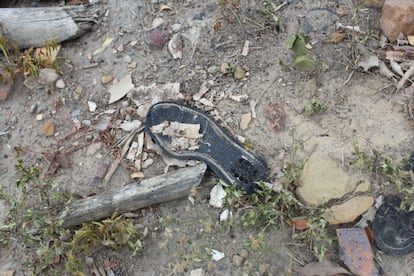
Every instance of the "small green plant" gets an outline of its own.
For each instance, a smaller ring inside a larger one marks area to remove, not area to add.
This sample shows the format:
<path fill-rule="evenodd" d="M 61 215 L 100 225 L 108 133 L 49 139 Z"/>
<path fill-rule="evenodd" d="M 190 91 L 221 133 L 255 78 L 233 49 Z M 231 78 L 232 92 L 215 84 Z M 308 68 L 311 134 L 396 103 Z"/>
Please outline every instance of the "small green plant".
<path fill-rule="evenodd" d="M 71 200 L 71 196 L 62 192 L 50 181 L 46 181 L 40 178 L 40 171 L 37 167 L 28 166 L 21 160 L 14 166 L 18 177 L 16 183 L 21 192 L 20 195 L 10 195 L 0 188 L 0 198 L 6 202 L 9 207 L 8 214 L 0 229 L 0 242 L 3 247 L 13 245 L 24 247 L 30 261 L 25 264 L 34 268 L 35 275 L 53 274 L 58 264 L 64 265 L 66 271 L 74 275 L 81 275 L 83 268 L 80 256 L 87 254 L 99 246 L 114 250 L 127 246 L 132 250 L 132 257 L 143 250 L 143 240 L 147 233 L 146 228 L 142 229 L 137 227 L 132 220 L 124 216 L 115 214 L 111 217 L 104 220 L 86 223 L 74 231 L 62 228 L 62 221 L 55 219 L 57 212 Z"/>
<path fill-rule="evenodd" d="M 4 81 L 13 82 L 16 73 L 23 73 L 25 78 L 32 76 L 38 77 L 40 69 L 45 68 L 50 68 L 54 69 L 61 74 L 62 71 L 58 63 L 54 58 L 54 54 L 58 49 L 57 40 L 45 41 L 45 47 L 37 49 L 31 48 L 21 52 L 16 44 L 8 42 L 4 37 L 0 37 L 0 50 L 6 59 L 0 64 L 0 83 Z"/>
<path fill-rule="evenodd" d="M 305 112 L 310 116 L 318 114 L 327 110 L 327 107 L 325 103 L 316 96 L 314 96 L 306 106 L 305 108 Z"/>
<path fill-rule="evenodd" d="M 355 142 L 353 146 L 354 150 L 353 154 L 355 158 L 351 163 L 360 169 L 371 173 L 371 176 L 380 182 L 388 182 L 393 184 L 397 191 L 403 198 L 404 203 L 414 196 L 414 191 L 413 180 L 410 176 L 410 172 L 404 169 L 404 165 L 407 165 L 407 160 L 404 159 L 399 162 L 397 162 L 393 159 L 375 151 L 367 153 L 362 151 Z M 414 209 L 414 202 L 412 202 L 411 209 Z"/>

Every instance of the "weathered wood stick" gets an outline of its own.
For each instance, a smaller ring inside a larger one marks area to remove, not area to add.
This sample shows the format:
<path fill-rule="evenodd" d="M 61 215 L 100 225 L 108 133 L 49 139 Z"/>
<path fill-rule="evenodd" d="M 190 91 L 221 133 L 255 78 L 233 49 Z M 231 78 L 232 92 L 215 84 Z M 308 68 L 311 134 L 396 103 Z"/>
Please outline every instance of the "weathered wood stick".
<path fill-rule="evenodd" d="M 58 43 L 79 37 L 86 31 L 84 19 L 78 25 L 75 20 L 79 14 L 82 14 L 84 9 L 79 7 L 74 9 L 56 8 L 4 8 L 0 9 L 0 35 L 9 41 L 17 44 L 19 48 L 42 47 L 45 45 L 45 41 L 50 41 L 55 39 Z M 92 27 L 93 20 L 91 17 L 90 22 Z"/>
<path fill-rule="evenodd" d="M 143 180 L 138 184 L 131 184 L 116 190 L 107 192 L 78 200 L 70 204 L 67 208 L 57 215 L 56 220 L 63 220 L 63 227 L 68 227 L 78 225 L 87 222 L 100 220 L 109 217 L 115 212 L 122 213 L 135 210 L 156 204 L 184 197 L 190 194 L 192 187 L 199 185 L 206 170 L 207 166 L 203 163 L 196 166 L 180 169 L 166 174 Z"/>

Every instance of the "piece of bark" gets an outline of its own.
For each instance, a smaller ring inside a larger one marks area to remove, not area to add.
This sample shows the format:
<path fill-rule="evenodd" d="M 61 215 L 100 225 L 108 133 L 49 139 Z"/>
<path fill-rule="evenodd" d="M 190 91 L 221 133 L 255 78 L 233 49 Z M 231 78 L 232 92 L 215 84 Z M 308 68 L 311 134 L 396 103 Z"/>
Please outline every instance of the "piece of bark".
<path fill-rule="evenodd" d="M 91 29 L 95 21 L 90 17 L 89 19 L 85 14 L 85 9 L 81 6 L 70 8 L 60 8 L 56 7 L 52 8 L 8 8 L 0 9 L 0 36 L 4 37 L 7 41 L 14 43 L 21 49 L 33 47 L 43 47 L 46 41 L 51 41 L 56 39 L 57 43 L 76 38 L 80 36 L 85 32 Z"/>
<path fill-rule="evenodd" d="M 57 215 L 56 220 L 62 220 L 64 227 L 75 226 L 87 222 L 100 220 L 109 217 L 115 212 L 120 214 L 131 211 L 180 198 L 190 194 L 191 189 L 195 186 L 199 185 L 206 170 L 207 166 L 203 163 L 196 166 L 180 169 L 173 172 L 142 180 L 139 184 L 131 184 L 116 190 L 107 192 L 81 199 L 71 203 L 67 208 Z"/>

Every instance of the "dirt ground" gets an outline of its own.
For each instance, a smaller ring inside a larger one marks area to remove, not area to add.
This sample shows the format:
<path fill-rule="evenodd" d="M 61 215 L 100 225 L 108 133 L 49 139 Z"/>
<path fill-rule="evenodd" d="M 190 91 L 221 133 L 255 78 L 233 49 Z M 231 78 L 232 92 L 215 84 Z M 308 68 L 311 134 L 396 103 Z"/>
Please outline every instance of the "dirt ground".
<path fill-rule="evenodd" d="M 74 41 L 63 43 L 61 51 L 64 89 L 39 85 L 32 90 L 24 86 L 22 78 L 16 79 L 8 99 L 0 104 L 0 131 L 9 133 L 0 137 L 0 164 L 1 186 L 9 193 L 16 193 L 14 165 L 20 157 L 27 163 L 47 170 L 48 162 L 41 153 L 51 151 L 58 140 L 74 130 L 76 120 L 96 124 L 104 111 L 113 109 L 123 111 L 135 106 L 127 97 L 109 105 L 108 85 L 102 85 L 101 76 L 110 75 L 119 80 L 130 72 L 134 86 L 179 82 L 188 103 L 208 111 L 216 110 L 233 134 L 243 136 L 267 162 L 270 168 L 277 168 L 287 160 L 302 161 L 317 147 L 349 169 L 353 150 L 352 143 L 356 142 L 363 150 L 375 150 L 397 158 L 408 157 L 413 148 L 413 123 L 408 111 L 409 92 L 403 89 L 395 93 L 395 81 L 380 75 L 375 69 L 366 73 L 355 65 L 357 52 L 370 52 L 378 49 L 380 9 L 365 9 L 358 1 L 287 1 L 287 5 L 275 13 L 281 19 L 279 27 L 261 11 L 266 7 L 265 0 L 240 1 L 234 11 L 217 0 L 195 1 L 190 0 L 170 1 L 103 0 L 87 7 L 90 12 L 101 15 L 95 28 Z M 293 239 L 289 228 L 266 229 L 265 248 L 255 251 L 245 246 L 245 241 L 258 235 L 258 231 L 241 227 L 232 227 L 219 222 L 220 211 L 208 205 L 209 190 L 218 180 L 210 172 L 204 179 L 194 204 L 185 198 L 137 211 L 139 224 L 149 226 L 150 234 L 144 241 L 146 249 L 140 254 L 131 258 L 127 250 L 113 251 L 98 249 L 92 256 L 97 265 L 107 258 L 116 262 L 115 275 L 161 275 L 188 274 L 199 267 L 208 275 L 297 275 L 298 268 L 315 260 L 307 245 Z M 98 164 L 108 153 L 107 147 L 102 147 L 95 155 L 87 156 L 85 147 L 68 155 L 71 165 L 69 169 L 58 169 L 51 179 L 64 191 L 69 191 L 78 198 L 97 193 L 97 187 L 91 184 Z M 309 73 L 299 71 L 292 67 L 293 52 L 284 46 L 290 35 L 307 31 L 313 45 L 309 52 L 319 64 L 319 69 Z M 162 18 L 163 24 L 158 27 L 171 33 L 179 32 L 183 38 L 183 59 L 173 59 L 166 45 L 160 49 L 152 49 L 145 40 L 155 18 Z M 17 275 L 29 275 L 32 270 L 23 264 L 30 260 L 33 249 L 23 248 L 17 243 L 10 248 L 2 248 L 0 252 L 0 271 L 15 270 Z M 329 34 L 335 30 L 334 22 L 350 25 L 353 13 L 358 6 L 362 10 L 354 23 L 369 35 L 366 44 L 352 45 L 350 36 L 340 43 L 329 43 Z M 386 275 L 414 275 L 413 255 L 394 257 L 375 252 L 376 260 Z M 277 103 L 284 107 L 287 117 L 279 130 L 272 129 L 265 110 L 268 103 Z M 129 176 L 130 171 L 120 166 L 105 189 L 115 189 L 132 182 Z M 256 107 L 257 119 L 252 120 L 246 130 L 242 131 L 239 126 L 242 114 L 252 111 L 248 101 L 258 99 L 265 90 Z M 305 108 L 315 95 L 327 106 L 326 110 L 313 116 L 306 115 Z M 221 65 L 226 62 L 244 69 L 247 74 L 239 80 L 220 71 Z M 213 103 L 213 107 L 206 107 L 190 98 L 207 82 L 209 88 L 205 97 Z M 162 174 L 165 164 L 154 154 L 154 164 L 143 170 L 146 177 Z M 49 119 L 55 124 L 56 134 L 46 138 L 42 131 L 43 125 Z M 35 103 L 45 107 L 43 120 L 38 121 L 30 109 Z M 109 48 L 90 59 L 91 53 L 100 48 L 106 38 L 115 38 Z M 225 253 L 225 258 L 217 262 L 211 260 L 208 250 L 212 248 Z M 378 195 L 387 191 L 387 187 L 374 184 L 373 194 Z M 337 250 L 334 244 L 326 258 L 337 261 Z M 232 100 L 229 95 L 248 95 L 247 101 L 239 102 Z M 247 56 L 240 55 L 246 39 L 251 43 Z M 97 110 L 91 113 L 88 108 L 88 100 L 97 103 Z M 0 201 L 0 217 L 4 216 L 5 205 Z M 242 255 L 244 262 L 238 264 L 235 255 Z M 171 9 L 160 10 L 160 4 L 168 5 Z M 161 223 L 161 218 L 169 218 L 168 222 Z M 119 130 L 117 138 L 126 135 Z M 284 1 L 273 1 L 277 6 Z M 15 150 L 21 149 L 19 157 Z"/>

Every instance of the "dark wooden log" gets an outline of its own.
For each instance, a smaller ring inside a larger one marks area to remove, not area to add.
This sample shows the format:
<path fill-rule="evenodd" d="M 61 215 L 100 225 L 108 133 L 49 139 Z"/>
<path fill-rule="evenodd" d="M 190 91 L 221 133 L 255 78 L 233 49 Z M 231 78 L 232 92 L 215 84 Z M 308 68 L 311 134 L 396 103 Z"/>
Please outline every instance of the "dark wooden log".
<path fill-rule="evenodd" d="M 123 213 L 184 197 L 189 195 L 192 187 L 199 185 L 206 170 L 206 165 L 203 163 L 196 166 L 180 169 L 166 174 L 143 180 L 138 184 L 130 184 L 118 190 L 111 191 L 78 200 L 72 203 L 56 217 L 56 220 L 63 220 L 63 227 L 75 226 L 87 222 L 100 220 L 111 216 L 114 212 Z"/>
<path fill-rule="evenodd" d="M 75 6 L 73 7 L 30 8 L 8 8 L 0 9 L 0 35 L 10 42 L 16 43 L 19 48 L 41 47 L 45 45 L 45 41 L 50 41 L 55 39 L 59 43 L 79 37 L 85 32 L 91 29 L 94 23 L 93 19 L 87 17 L 84 6 Z"/>

